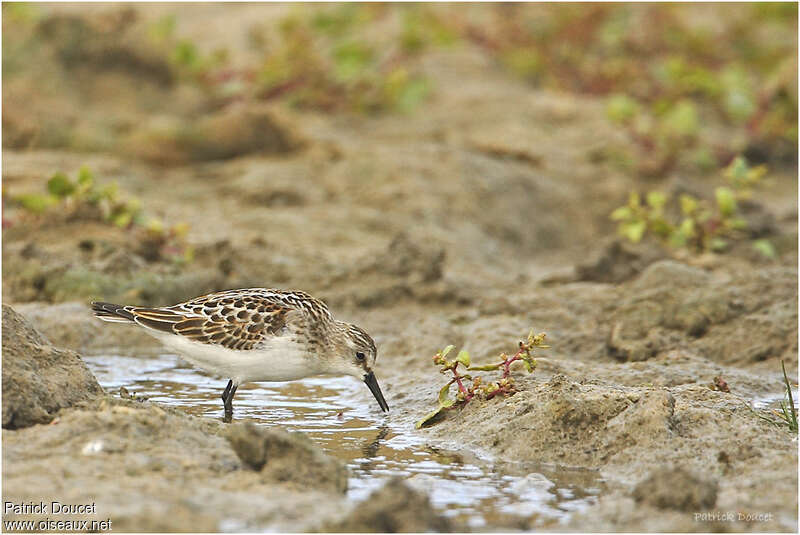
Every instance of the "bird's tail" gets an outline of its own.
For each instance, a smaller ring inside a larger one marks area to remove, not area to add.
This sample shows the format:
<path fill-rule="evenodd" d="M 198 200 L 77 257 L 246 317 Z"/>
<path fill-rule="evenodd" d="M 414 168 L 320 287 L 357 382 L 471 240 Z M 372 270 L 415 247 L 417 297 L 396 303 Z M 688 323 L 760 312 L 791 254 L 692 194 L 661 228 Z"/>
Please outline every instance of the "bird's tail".
<path fill-rule="evenodd" d="M 104 321 L 110 322 L 127 323 L 134 322 L 134 316 L 131 312 L 127 310 L 125 306 L 104 302 L 91 302 L 92 310 L 95 316 Z"/>

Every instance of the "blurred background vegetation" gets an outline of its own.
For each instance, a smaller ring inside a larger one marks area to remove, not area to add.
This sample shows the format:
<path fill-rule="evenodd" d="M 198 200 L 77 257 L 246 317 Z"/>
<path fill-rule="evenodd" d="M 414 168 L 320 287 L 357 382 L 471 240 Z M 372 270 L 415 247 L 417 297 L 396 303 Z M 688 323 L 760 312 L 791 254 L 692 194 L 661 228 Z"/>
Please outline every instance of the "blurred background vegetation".
<path fill-rule="evenodd" d="M 605 98 L 609 117 L 635 141 L 634 153 L 606 155 L 649 175 L 664 175 L 682 158 L 705 170 L 725 165 L 739 152 L 755 162 L 797 159 L 797 7 L 794 3 L 716 4 L 498 4 L 491 5 L 425 4 L 342 4 L 286 6 L 270 25 L 255 19 L 244 29 L 247 53 L 236 53 L 176 36 L 177 14 L 165 14 L 141 24 L 132 10 L 91 22 L 68 13 L 45 15 L 35 4 L 7 3 L 3 7 L 3 75 L 9 90 L 4 120 L 4 146 L 104 149 L 131 126 L 98 117 L 93 129 L 80 118 L 63 121 L 46 106 L 30 119 L 15 100 L 32 96 L 18 78 L 35 79 L 37 96 L 46 104 L 66 89 L 88 97 L 94 94 L 91 88 L 81 87 L 81 71 L 96 69 L 133 71 L 140 80 L 136 90 L 146 90 L 137 98 L 125 95 L 146 110 L 160 105 L 147 100 L 148 86 L 193 85 L 201 90 L 206 110 L 236 100 L 280 101 L 294 107 L 344 113 L 411 113 L 430 95 L 449 89 L 437 86 L 422 68 L 426 55 L 448 47 L 474 47 L 498 65 L 506 75 L 524 80 L 532 88 Z M 188 153 L 205 153 L 199 132 L 160 132 Z M 703 132 L 710 121 L 726 131 L 721 138 Z M 187 108 L 167 99 L 161 111 L 188 112 Z M 201 98 L 188 90 L 183 97 Z"/>
<path fill-rule="evenodd" d="M 150 272 L 161 262 L 169 273 L 208 257 L 208 247 L 193 247 L 208 238 L 210 226 L 223 233 L 213 200 L 237 194 L 237 210 L 223 216 L 254 218 L 246 208 L 289 206 L 299 215 L 305 205 L 336 206 L 337 212 L 310 211 L 303 216 L 302 231 L 317 232 L 313 237 L 272 232 L 266 215 L 261 231 L 288 246 L 307 240 L 336 247 L 331 232 L 388 240 L 425 216 L 425 232 L 454 247 L 474 237 L 485 262 L 502 251 L 536 253 L 596 243 L 598 237 L 618 233 L 632 242 L 650 239 L 690 254 L 724 251 L 740 239 L 769 259 L 793 248 L 768 241 L 779 225 L 760 201 L 776 170 L 797 180 L 797 4 L 791 3 L 681 4 L 422 4 L 165 4 L 125 5 L 3 3 L 3 147 L 19 155 L 40 150 L 111 156 L 127 163 L 102 169 L 40 164 L 45 171 L 19 167 L 4 173 L 4 228 L 83 220 L 125 232 L 126 245 Z M 184 182 L 183 201 L 169 204 L 156 186 L 170 169 L 189 169 L 193 185 Z M 212 167 L 250 156 L 265 158 L 251 178 L 238 168 Z M 368 208 L 380 209 L 382 221 L 362 225 L 345 214 L 363 208 L 364 220 L 373 217 Z M 228 187 L 196 177 L 225 177 Z M 455 157 L 431 155 L 442 145 Z M 250 273 L 253 284 L 268 275 Z M 324 214 L 314 231 L 308 225 Z"/>

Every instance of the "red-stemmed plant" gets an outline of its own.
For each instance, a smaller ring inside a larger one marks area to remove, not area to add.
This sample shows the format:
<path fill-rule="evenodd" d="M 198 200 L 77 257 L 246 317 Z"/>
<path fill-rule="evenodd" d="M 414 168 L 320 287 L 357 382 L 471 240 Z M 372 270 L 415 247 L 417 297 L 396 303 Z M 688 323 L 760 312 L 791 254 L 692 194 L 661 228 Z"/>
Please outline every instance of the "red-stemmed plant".
<path fill-rule="evenodd" d="M 464 350 L 460 351 L 454 360 L 447 360 L 447 356 L 455 346 L 450 345 L 433 356 L 433 363 L 440 366 L 440 373 L 445 374 L 449 372 L 452 376 L 445 386 L 440 390 L 438 398 L 439 408 L 429 413 L 416 424 L 417 428 L 425 426 L 444 411 L 464 406 L 476 397 L 486 400 L 491 399 L 499 395 L 504 396 L 513 394 L 517 391 L 511 371 L 511 366 L 514 362 L 521 361 L 529 373 L 535 369 L 536 363 L 532 353 L 534 349 L 544 349 L 550 347 L 544 344 L 545 333 L 534 335 L 532 329 L 526 340 L 519 341 L 517 353 L 510 357 L 505 353 L 500 354 L 501 361 L 493 364 L 473 366 L 468 352 Z M 460 365 L 470 371 L 487 371 L 502 370 L 500 380 L 484 384 L 481 377 L 462 374 L 459 370 Z M 452 384 L 457 384 L 456 398 L 450 398 L 450 388 Z M 469 386 L 464 385 L 466 381 L 472 381 Z"/>

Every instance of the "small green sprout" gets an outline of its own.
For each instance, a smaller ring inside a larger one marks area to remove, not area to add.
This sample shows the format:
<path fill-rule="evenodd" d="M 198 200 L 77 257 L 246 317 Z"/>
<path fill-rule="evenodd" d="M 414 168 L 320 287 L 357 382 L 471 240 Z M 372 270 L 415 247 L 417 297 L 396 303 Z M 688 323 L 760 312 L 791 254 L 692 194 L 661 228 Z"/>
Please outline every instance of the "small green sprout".
<path fill-rule="evenodd" d="M 771 414 L 777 416 L 777 419 L 754 410 L 749 404 L 745 404 L 747 408 L 754 412 L 757 417 L 777 427 L 784 427 L 793 433 L 798 434 L 798 417 L 792 393 L 792 385 L 786 373 L 784 361 L 781 360 L 785 391 L 784 396 L 780 403 L 779 409 L 772 409 Z"/>
<path fill-rule="evenodd" d="M 750 168 L 743 157 L 738 157 L 723 172 L 729 185 L 717 187 L 714 192 L 714 203 L 683 193 L 677 200 L 659 191 L 648 192 L 643 203 L 638 192 L 630 192 L 627 204 L 614 210 L 610 215 L 611 220 L 618 222 L 618 233 L 633 243 L 639 243 L 646 235 L 652 235 L 663 244 L 676 249 L 688 249 L 697 253 L 712 251 L 719 252 L 728 248 L 731 240 L 740 239 L 748 225 L 739 212 L 739 201 L 750 197 L 753 187 L 759 184 L 767 169 L 762 166 Z M 769 240 L 762 239 L 753 243 L 754 249 L 770 259 L 778 255 Z"/>
<path fill-rule="evenodd" d="M 780 412 L 776 410 L 774 411 L 779 417 L 784 425 L 793 433 L 798 433 L 798 418 L 792 394 L 792 386 L 788 378 L 786 373 L 784 361 L 781 361 L 782 370 L 786 392 L 784 398 L 781 402 L 780 407 Z"/>
<path fill-rule="evenodd" d="M 746 159 L 741 156 L 736 156 L 724 171 L 724 176 L 733 189 L 738 192 L 738 198 L 750 198 L 753 188 L 761 185 L 768 170 L 765 165 L 760 165 L 753 167 L 749 166 Z"/>
<path fill-rule="evenodd" d="M 545 349 L 550 346 L 544 345 L 545 333 L 536 334 L 531 330 L 526 340 L 520 341 L 518 351 L 511 357 L 504 353 L 500 355 L 500 361 L 492 364 L 482 365 L 472 365 L 469 353 L 462 349 L 453 360 L 447 360 L 447 355 L 455 348 L 451 344 L 433 356 L 433 363 L 440 366 L 440 373 L 452 373 L 452 378 L 439 390 L 438 401 L 438 408 L 427 414 L 416 423 L 416 427 L 420 428 L 428 424 L 444 411 L 457 407 L 463 407 L 477 396 L 481 399 L 488 400 L 499 395 L 512 395 L 517 391 L 510 367 L 514 362 L 521 361 L 529 374 L 536 368 L 536 362 L 532 354 L 535 349 Z M 459 365 L 471 371 L 489 371 L 502 370 L 500 380 L 484 384 L 480 376 L 473 376 L 459 373 Z M 457 385 L 456 398 L 450 398 L 450 387 L 453 383 Z M 468 388 L 465 381 L 472 381 Z"/>
<path fill-rule="evenodd" d="M 139 244 L 139 253 L 147 260 L 152 262 L 160 260 L 167 260 L 175 264 L 181 265 L 191 262 L 194 258 L 194 248 L 185 241 L 190 227 L 187 223 L 178 223 L 167 228 L 160 219 L 151 218 L 147 225 L 137 229 L 137 237 Z"/>

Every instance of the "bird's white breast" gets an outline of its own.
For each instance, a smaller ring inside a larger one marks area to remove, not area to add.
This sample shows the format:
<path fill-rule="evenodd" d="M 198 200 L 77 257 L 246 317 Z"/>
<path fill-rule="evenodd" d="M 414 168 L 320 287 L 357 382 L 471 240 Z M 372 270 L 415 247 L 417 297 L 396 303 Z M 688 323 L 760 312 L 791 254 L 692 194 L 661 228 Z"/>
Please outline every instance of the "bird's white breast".
<path fill-rule="evenodd" d="M 239 383 L 255 381 L 284 381 L 293 380 L 326 372 L 319 366 L 320 362 L 315 357 L 307 354 L 302 346 L 296 343 L 291 336 L 281 336 L 268 339 L 259 349 L 247 350 L 233 350 L 221 346 L 193 341 L 178 335 L 148 331 L 167 347 L 173 350 L 193 365 L 224 378 L 230 378 Z"/>

